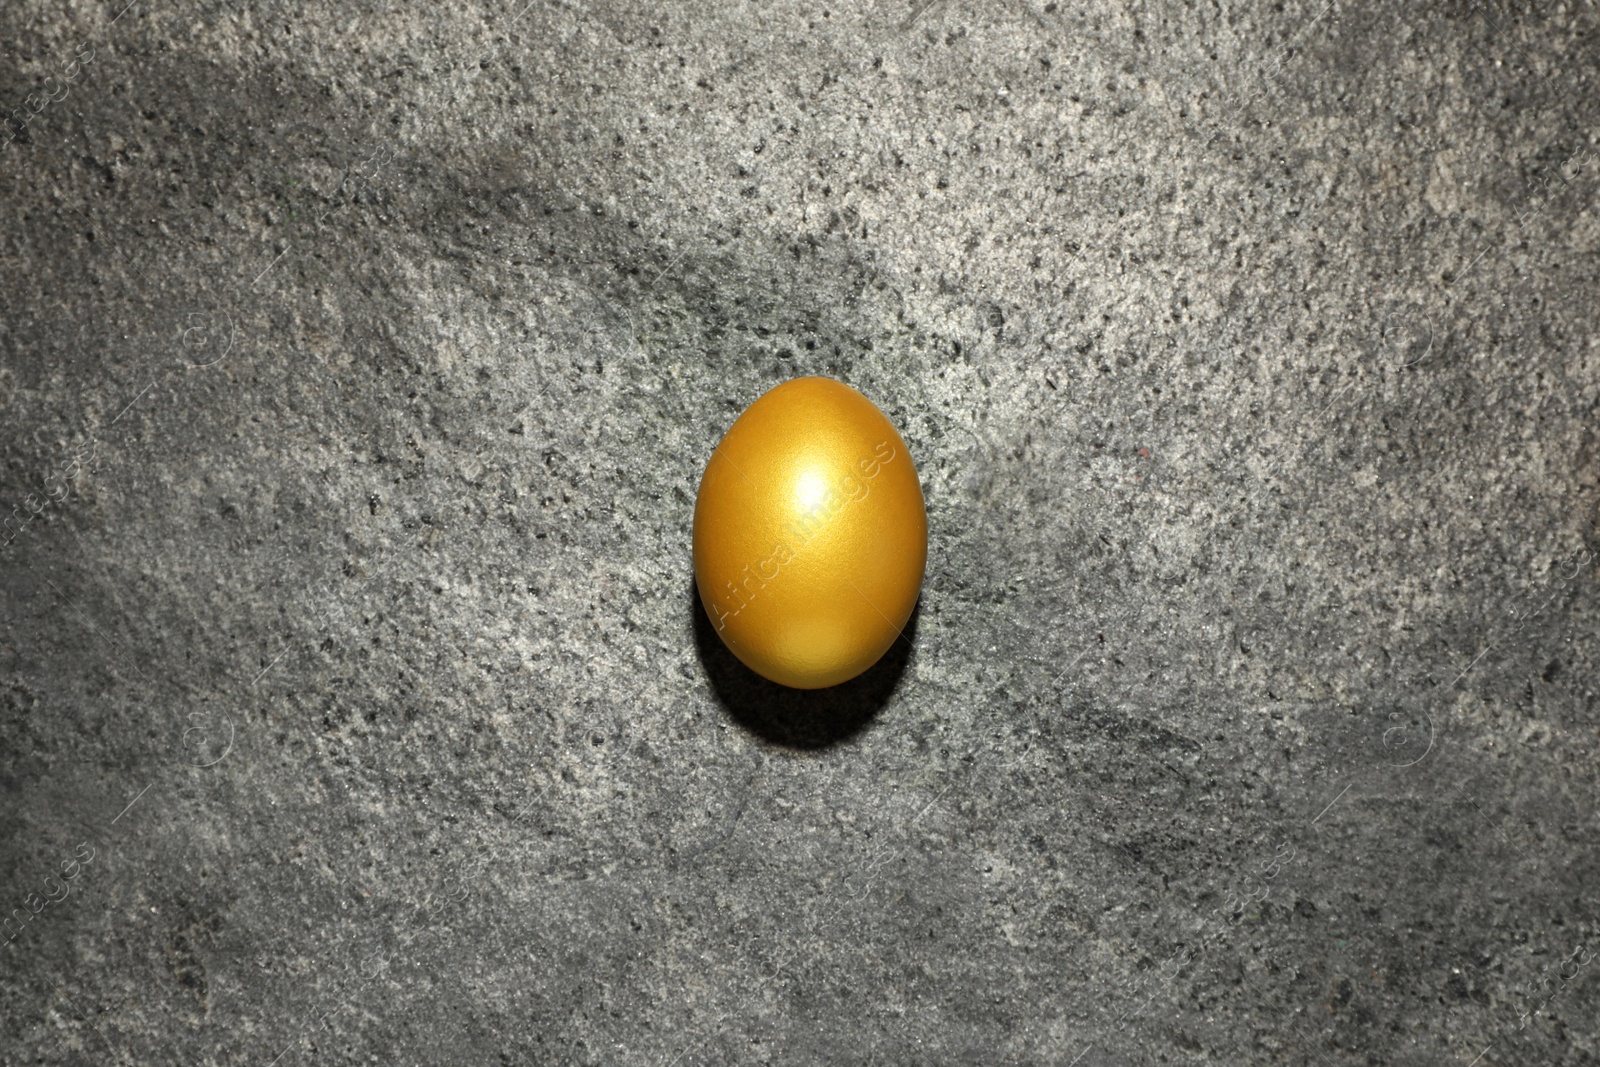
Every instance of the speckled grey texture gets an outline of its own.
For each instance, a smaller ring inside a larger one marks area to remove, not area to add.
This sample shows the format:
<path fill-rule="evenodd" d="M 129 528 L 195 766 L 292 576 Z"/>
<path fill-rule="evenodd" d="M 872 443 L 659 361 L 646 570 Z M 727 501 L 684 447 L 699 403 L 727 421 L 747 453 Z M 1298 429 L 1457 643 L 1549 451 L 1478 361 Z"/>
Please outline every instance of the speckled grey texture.
<path fill-rule="evenodd" d="M 13 116 L 0 152 L 0 511 L 0 894 L 0 1064 L 239 1064 L 1592 1064 L 1600 1061 L 1597 825 L 1600 188 L 1600 17 L 1593 4 L 727 3 L 33 3 L 0 6 L 0 101 Z M 807 696 L 760 684 L 729 658 L 696 612 L 688 559 L 693 491 L 714 439 L 762 390 L 797 374 L 836 375 L 871 396 L 902 429 L 922 474 L 932 530 L 927 584 L 908 640 L 858 684 Z"/>

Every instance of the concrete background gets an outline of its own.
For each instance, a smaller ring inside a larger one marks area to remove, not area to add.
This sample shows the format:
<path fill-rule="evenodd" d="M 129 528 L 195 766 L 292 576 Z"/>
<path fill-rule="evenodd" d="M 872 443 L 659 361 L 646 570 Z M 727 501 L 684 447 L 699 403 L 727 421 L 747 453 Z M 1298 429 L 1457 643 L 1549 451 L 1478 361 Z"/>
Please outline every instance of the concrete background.
<path fill-rule="evenodd" d="M 1600 17 L 1594 4 L 1048 3 L 327 3 L 79 2 L 0 7 L 0 101 L 12 115 L 0 155 L 0 510 L 9 513 L 0 600 L 0 1056 L 4 1064 L 1594 1064 L 1598 1057 L 1596 786 L 1600 173 Z M 715 438 L 765 388 L 798 374 L 833 374 L 872 396 L 906 435 L 930 505 L 930 567 L 911 639 L 860 683 L 808 697 L 759 684 L 729 659 L 696 613 L 688 562 L 692 494 Z"/>

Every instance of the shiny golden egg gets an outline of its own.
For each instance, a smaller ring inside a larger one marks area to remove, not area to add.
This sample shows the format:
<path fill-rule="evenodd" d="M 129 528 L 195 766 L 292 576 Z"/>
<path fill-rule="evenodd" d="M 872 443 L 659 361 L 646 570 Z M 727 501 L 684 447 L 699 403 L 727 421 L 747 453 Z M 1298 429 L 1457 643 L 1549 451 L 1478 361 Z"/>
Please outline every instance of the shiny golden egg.
<path fill-rule="evenodd" d="M 906 444 L 890 420 L 863 394 L 831 378 L 807 377 L 785 382 L 762 395 L 739 416 L 710 455 L 699 486 L 693 522 L 693 559 L 698 593 L 719 637 L 745 665 L 771 681 L 802 689 L 824 688 L 849 680 L 871 667 L 902 633 L 918 598 L 927 555 L 927 518 L 920 483 Z"/>

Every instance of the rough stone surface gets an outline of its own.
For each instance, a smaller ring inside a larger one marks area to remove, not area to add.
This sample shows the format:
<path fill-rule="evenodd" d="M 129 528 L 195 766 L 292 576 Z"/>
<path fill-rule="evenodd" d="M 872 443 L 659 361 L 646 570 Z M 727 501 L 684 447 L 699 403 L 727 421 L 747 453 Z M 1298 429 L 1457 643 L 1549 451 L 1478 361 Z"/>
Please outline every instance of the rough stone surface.
<path fill-rule="evenodd" d="M 12 115 L 0 156 L 0 511 L 0 794 L 0 1062 L 7 1064 L 1591 1064 L 1600 1062 L 1597 811 L 1600 314 L 1600 16 L 1591 2 L 1516 4 L 763 3 L 49 3 L 0 5 L 0 101 Z M 933 538 L 924 596 L 909 639 L 867 679 L 809 698 L 758 684 L 719 648 L 693 603 L 688 558 L 692 494 L 714 439 L 765 388 L 798 374 L 832 374 L 867 392 L 903 429 L 924 480 Z"/>

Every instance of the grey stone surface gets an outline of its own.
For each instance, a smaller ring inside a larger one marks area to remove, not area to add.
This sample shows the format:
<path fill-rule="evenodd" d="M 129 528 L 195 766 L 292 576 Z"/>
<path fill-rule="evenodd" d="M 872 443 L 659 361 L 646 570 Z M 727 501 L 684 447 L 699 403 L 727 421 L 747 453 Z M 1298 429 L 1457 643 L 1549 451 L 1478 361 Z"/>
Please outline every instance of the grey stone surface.
<path fill-rule="evenodd" d="M 13 516 L 0 557 L 0 908 L 0 1062 L 7 1064 L 1596 1064 L 1597 1043 L 1597 405 L 1600 401 L 1600 19 L 1592 3 L 1514 5 L 987 3 L 185 3 L 4 4 L 0 97 L 13 118 L 0 154 L 0 509 Z M 712 443 L 771 384 L 808 373 L 835 375 L 872 396 L 904 431 L 926 487 L 932 550 L 916 627 L 875 674 L 837 693 L 781 693 L 741 673 L 696 615 L 688 564 L 692 496 Z"/>

